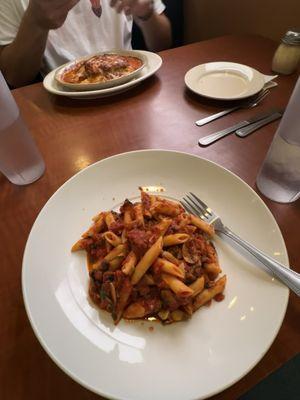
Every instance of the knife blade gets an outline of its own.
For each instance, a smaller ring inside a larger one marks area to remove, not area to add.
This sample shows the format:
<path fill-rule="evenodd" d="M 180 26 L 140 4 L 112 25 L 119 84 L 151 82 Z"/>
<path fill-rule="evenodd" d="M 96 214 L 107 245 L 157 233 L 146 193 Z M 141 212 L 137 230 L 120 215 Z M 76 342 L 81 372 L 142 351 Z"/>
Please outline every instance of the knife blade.
<path fill-rule="evenodd" d="M 198 144 L 201 146 L 206 146 L 228 135 L 229 134 L 234 132 L 239 129 L 244 127 L 268 117 L 275 112 L 272 110 L 264 113 L 261 113 L 251 118 L 242 121 L 232 126 L 227 128 L 220 131 L 215 132 L 211 134 L 199 139 Z"/>
<path fill-rule="evenodd" d="M 236 130 L 236 135 L 240 137 L 245 137 L 267 124 L 276 120 L 282 117 L 284 110 L 277 110 L 279 111 L 274 111 L 271 115 L 257 122 L 251 124 L 243 128 Z"/>

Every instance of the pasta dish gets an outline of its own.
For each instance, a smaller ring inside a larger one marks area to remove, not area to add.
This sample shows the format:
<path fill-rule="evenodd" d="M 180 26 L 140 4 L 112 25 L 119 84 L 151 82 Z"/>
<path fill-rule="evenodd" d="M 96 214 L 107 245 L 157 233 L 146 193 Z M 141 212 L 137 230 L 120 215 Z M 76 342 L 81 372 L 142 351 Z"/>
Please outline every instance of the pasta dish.
<path fill-rule="evenodd" d="M 82 84 L 98 83 L 105 82 L 128 75 L 143 66 L 143 62 L 140 58 L 131 56 L 114 54 L 105 54 L 101 55 L 96 55 L 88 59 L 80 61 L 65 69 L 59 78 L 65 83 Z"/>
<path fill-rule="evenodd" d="M 180 204 L 155 195 L 151 195 L 141 190 L 141 201 L 133 203 L 126 199 L 119 211 L 101 212 L 93 218 L 93 224 L 72 247 L 72 251 L 85 250 L 87 254 L 87 260 L 90 278 L 89 289 L 90 298 L 100 309 L 108 311 L 116 324 L 122 319 L 136 319 L 155 318 L 166 324 L 188 319 L 197 309 L 213 300 L 222 301 L 227 276 L 219 277 L 221 270 L 215 248 L 211 240 L 214 233 L 213 227 L 194 215 L 186 213 Z"/>

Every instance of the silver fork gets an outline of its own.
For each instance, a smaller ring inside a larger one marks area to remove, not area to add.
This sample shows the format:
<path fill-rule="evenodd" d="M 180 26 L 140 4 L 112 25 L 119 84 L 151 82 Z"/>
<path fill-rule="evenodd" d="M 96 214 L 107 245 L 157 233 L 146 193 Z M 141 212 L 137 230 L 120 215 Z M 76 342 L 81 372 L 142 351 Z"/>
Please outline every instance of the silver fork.
<path fill-rule="evenodd" d="M 202 126 L 221 117 L 239 109 L 244 108 L 248 108 L 250 109 L 255 107 L 268 95 L 270 91 L 267 89 L 262 89 L 255 98 L 252 98 L 252 99 L 231 108 L 222 111 L 201 119 L 195 122 L 197 126 Z"/>
<path fill-rule="evenodd" d="M 198 216 L 206 222 L 214 227 L 217 234 L 221 233 L 227 236 L 245 249 L 268 268 L 274 275 L 300 297 L 300 274 L 287 268 L 258 249 L 244 240 L 234 233 L 227 227 L 223 224 L 220 217 L 201 200 L 194 194 L 190 192 L 190 194 L 185 196 L 181 202 L 186 211 L 190 213 Z"/>

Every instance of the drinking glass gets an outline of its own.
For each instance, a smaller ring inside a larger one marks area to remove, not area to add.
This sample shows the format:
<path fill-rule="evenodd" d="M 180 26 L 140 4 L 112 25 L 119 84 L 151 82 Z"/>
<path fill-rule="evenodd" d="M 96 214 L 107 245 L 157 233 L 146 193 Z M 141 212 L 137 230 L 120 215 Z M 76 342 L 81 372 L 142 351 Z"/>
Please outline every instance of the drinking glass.
<path fill-rule="evenodd" d="M 272 200 L 283 203 L 289 203 L 297 200 L 300 196 L 300 76 L 290 99 L 288 105 L 263 164 L 257 178 L 257 187 L 264 195 Z"/>
<path fill-rule="evenodd" d="M 13 183 L 19 185 L 24 185 L 29 184 L 35 181 L 44 173 L 45 165 L 41 155 L 34 142 L 22 118 L 18 107 L 11 93 L 0 70 L 0 171 Z"/>

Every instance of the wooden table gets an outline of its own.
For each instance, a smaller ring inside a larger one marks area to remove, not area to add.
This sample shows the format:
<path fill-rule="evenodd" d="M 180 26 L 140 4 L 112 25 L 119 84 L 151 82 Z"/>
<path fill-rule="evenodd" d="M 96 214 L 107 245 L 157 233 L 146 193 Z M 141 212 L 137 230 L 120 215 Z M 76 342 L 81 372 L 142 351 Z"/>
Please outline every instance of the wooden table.
<path fill-rule="evenodd" d="M 47 93 L 41 83 L 15 90 L 13 93 L 44 157 L 47 169 L 43 177 L 33 184 L 23 187 L 13 185 L 0 175 L 0 211 L 1 215 L 0 234 L 1 273 L 0 292 L 0 399 L 7 400 L 99 399 L 99 397 L 75 383 L 54 364 L 39 344 L 31 328 L 25 312 L 21 290 L 21 270 L 23 250 L 31 227 L 37 215 L 48 199 L 64 182 L 81 169 L 94 162 L 117 153 L 146 148 L 161 148 L 185 151 L 214 161 L 234 172 L 255 189 L 255 180 L 278 123 L 272 123 L 243 140 L 232 135 L 206 148 L 198 147 L 197 140 L 214 129 L 227 126 L 259 110 L 242 110 L 201 128 L 195 127 L 194 120 L 221 109 L 221 105 L 215 102 L 202 100 L 185 89 L 183 78 L 188 69 L 204 62 L 226 60 L 247 64 L 267 74 L 271 74 L 270 67 L 276 44 L 268 39 L 250 36 L 227 36 L 166 51 L 161 53 L 164 62 L 160 71 L 141 85 L 118 97 L 91 101 L 78 101 L 55 97 Z M 235 399 L 283 364 L 300 350 L 299 314 L 300 301 L 291 293 L 287 312 L 283 324 L 271 348 L 255 368 L 245 377 L 233 386 L 212 399 Z M 300 271 L 299 237 L 300 215 L 300 201 L 285 206 L 264 199 L 277 220 L 285 240 L 291 263 L 296 270 Z M 279 85 L 259 108 L 264 110 L 274 106 L 285 106 L 298 76 L 278 77 Z"/>

